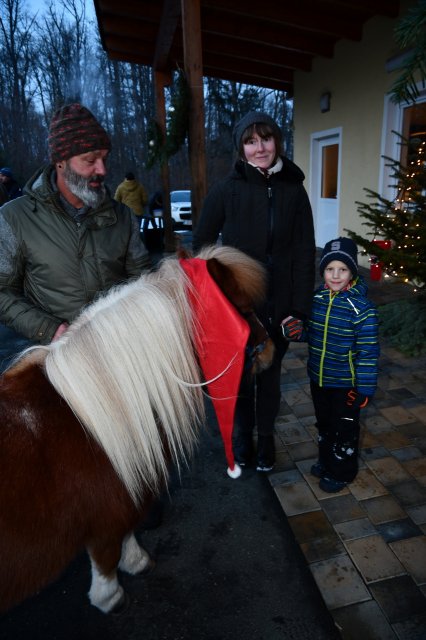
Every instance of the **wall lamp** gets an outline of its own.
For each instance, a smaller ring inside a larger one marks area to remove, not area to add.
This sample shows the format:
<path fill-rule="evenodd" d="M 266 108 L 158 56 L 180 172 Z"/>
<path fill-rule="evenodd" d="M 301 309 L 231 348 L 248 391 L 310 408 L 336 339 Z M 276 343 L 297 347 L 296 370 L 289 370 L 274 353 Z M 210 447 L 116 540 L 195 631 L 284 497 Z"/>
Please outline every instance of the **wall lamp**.
<path fill-rule="evenodd" d="M 330 92 L 325 92 L 321 95 L 320 100 L 320 107 L 321 113 L 329 112 L 330 108 L 331 94 Z"/>

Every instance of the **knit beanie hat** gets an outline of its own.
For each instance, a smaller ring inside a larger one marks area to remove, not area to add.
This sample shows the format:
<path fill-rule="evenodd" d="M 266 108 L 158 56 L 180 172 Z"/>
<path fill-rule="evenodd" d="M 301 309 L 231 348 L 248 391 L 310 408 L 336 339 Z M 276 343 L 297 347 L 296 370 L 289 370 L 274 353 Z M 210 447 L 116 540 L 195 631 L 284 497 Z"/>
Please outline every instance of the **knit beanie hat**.
<path fill-rule="evenodd" d="M 238 151 L 240 147 L 241 139 L 246 129 L 251 125 L 259 123 L 269 125 L 277 139 L 281 141 L 282 136 L 281 131 L 274 119 L 266 113 L 257 111 L 251 111 L 238 121 L 234 127 L 233 132 L 233 140 L 235 148 Z"/>
<path fill-rule="evenodd" d="M 111 142 L 107 133 L 88 109 L 80 104 L 75 103 L 61 107 L 56 111 L 52 118 L 49 129 L 48 142 L 50 158 L 53 164 L 70 158 L 74 156 L 97 150 L 111 149 Z"/>
<path fill-rule="evenodd" d="M 351 271 L 353 278 L 356 278 L 358 274 L 357 251 L 357 246 L 353 240 L 344 237 L 340 237 L 326 243 L 321 256 L 319 268 L 320 274 L 322 276 L 327 265 L 334 260 L 342 261 Z"/>
<path fill-rule="evenodd" d="M 0 169 L 0 174 L 7 177 L 12 178 L 12 173 L 11 169 L 7 167 L 4 167 Z"/>

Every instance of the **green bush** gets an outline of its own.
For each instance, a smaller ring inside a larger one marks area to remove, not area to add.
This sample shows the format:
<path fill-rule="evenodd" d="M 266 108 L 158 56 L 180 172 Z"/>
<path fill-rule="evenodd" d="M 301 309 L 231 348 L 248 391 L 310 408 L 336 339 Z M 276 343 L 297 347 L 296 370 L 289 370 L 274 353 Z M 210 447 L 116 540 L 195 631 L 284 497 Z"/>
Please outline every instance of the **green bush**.
<path fill-rule="evenodd" d="M 390 343 L 404 354 L 410 356 L 426 355 L 426 296 L 421 295 L 411 299 L 394 302 L 378 307 L 380 335 L 387 337 Z"/>

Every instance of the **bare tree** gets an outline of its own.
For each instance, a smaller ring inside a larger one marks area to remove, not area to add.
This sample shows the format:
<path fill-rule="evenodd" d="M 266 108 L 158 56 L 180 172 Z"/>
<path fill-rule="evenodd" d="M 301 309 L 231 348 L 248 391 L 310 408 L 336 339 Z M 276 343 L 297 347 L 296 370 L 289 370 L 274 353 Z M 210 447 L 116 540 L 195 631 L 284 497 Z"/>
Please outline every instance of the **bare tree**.
<path fill-rule="evenodd" d="M 4 151 L 4 162 L 11 165 L 16 175 L 21 178 L 24 174 L 26 160 L 29 154 L 38 154 L 39 150 L 33 145 L 33 140 L 28 138 L 27 133 L 30 126 L 38 129 L 39 123 L 35 114 L 31 73 L 34 56 L 32 33 L 34 20 L 29 18 L 25 11 L 21 0 L 0 0 L 0 54 L 2 61 L 0 69 L 0 137 Z"/>
<path fill-rule="evenodd" d="M 39 97 L 47 120 L 50 116 L 51 111 L 67 102 L 80 101 L 90 105 L 97 100 L 97 87 L 92 85 L 99 83 L 95 75 L 92 63 L 96 45 L 94 38 L 90 40 L 88 30 L 88 22 L 86 18 L 84 0 L 59 0 L 59 2 L 51 2 L 45 14 L 38 22 L 36 28 L 36 42 L 37 64 L 34 68 L 34 77 L 37 84 Z"/>

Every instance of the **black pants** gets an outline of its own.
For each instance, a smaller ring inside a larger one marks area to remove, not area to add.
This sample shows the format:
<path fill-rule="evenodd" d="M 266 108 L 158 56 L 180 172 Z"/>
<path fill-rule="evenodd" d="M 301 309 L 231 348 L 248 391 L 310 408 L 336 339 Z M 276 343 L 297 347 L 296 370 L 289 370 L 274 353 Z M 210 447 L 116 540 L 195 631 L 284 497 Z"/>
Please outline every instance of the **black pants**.
<path fill-rule="evenodd" d="M 324 465 L 327 474 L 334 479 L 350 483 L 358 473 L 358 457 L 360 426 L 359 422 L 360 410 L 348 407 L 346 403 L 347 394 L 350 388 L 324 388 L 311 381 L 311 391 L 317 423 L 318 435 L 319 461 Z"/>
<path fill-rule="evenodd" d="M 273 361 L 270 367 L 258 375 L 253 376 L 248 373 L 244 375 L 241 383 L 236 408 L 236 434 L 241 433 L 251 436 L 256 426 L 258 436 L 271 436 L 274 432 L 274 423 L 279 411 L 281 399 L 281 364 L 289 344 L 279 334 L 279 330 L 275 330 L 270 327 L 266 327 L 275 345 L 276 349 Z"/>

